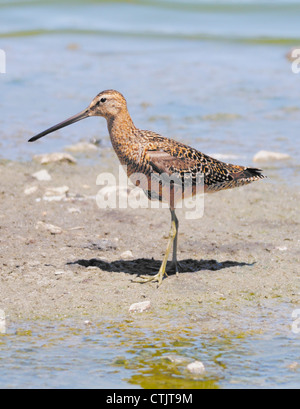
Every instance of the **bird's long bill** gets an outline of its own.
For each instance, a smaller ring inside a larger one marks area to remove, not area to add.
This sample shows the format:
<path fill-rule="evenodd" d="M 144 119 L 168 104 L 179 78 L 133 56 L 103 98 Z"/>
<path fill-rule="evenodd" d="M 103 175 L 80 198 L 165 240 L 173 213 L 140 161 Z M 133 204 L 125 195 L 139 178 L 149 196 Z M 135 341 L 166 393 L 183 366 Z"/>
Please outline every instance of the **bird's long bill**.
<path fill-rule="evenodd" d="M 67 126 L 86 118 L 89 116 L 89 110 L 87 109 L 75 115 L 56 125 L 55 125 L 31 138 L 28 142 L 33 142 L 43 137 L 48 134 Z"/>

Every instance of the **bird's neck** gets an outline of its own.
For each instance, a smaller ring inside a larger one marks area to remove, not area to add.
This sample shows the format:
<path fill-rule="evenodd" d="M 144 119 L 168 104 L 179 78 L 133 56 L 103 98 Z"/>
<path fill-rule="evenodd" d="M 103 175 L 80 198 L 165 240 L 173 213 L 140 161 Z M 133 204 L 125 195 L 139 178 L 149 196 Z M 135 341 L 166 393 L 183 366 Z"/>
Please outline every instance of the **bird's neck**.
<path fill-rule="evenodd" d="M 117 114 L 107 118 L 108 129 L 111 137 L 118 136 L 119 133 L 130 132 L 135 130 L 136 129 L 128 111 L 124 109 Z"/>
<path fill-rule="evenodd" d="M 123 150 L 128 148 L 133 141 L 136 136 L 136 128 L 127 110 L 124 110 L 120 112 L 119 111 L 118 115 L 107 118 L 107 123 L 108 129 L 113 147 L 119 157 L 124 154 Z"/>

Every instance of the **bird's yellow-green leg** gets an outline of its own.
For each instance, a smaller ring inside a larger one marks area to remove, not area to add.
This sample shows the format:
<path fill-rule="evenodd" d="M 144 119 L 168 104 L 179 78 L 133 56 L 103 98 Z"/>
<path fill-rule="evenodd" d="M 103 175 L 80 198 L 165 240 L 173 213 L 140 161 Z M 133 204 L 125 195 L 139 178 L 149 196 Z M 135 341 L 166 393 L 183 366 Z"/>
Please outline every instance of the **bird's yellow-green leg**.
<path fill-rule="evenodd" d="M 165 255 L 162 262 L 159 272 L 155 275 L 149 278 L 150 277 L 143 276 L 139 277 L 143 280 L 142 282 L 148 282 L 152 281 L 157 282 L 159 287 L 165 275 L 167 276 L 166 267 L 170 252 L 175 239 L 177 243 L 178 223 L 178 221 L 174 210 L 171 210 L 171 230 L 170 230 L 168 243 Z M 175 256 L 176 265 L 177 263 L 176 257 L 177 249 L 173 250 L 173 261 L 174 263 L 174 258 Z M 177 244 L 176 242 L 176 246 L 177 248 Z"/>
<path fill-rule="evenodd" d="M 171 264 L 169 269 L 167 270 L 170 271 L 175 271 L 177 277 L 178 277 L 180 265 L 177 260 L 177 253 L 178 235 L 178 231 L 179 223 L 175 213 L 175 210 L 171 210 L 170 208 L 172 219 L 172 223 L 174 219 L 175 224 L 176 232 L 174 239 L 173 246 L 173 255 Z"/>

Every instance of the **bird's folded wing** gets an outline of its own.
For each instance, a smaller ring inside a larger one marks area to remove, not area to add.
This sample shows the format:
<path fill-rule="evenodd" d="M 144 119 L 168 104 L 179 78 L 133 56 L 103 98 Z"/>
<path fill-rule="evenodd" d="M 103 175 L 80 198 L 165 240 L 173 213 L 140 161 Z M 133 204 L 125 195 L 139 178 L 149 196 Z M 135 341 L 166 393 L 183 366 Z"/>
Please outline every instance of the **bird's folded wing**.
<path fill-rule="evenodd" d="M 179 157 L 173 156 L 167 152 L 163 151 L 152 151 L 148 150 L 146 154 L 146 159 L 147 157 L 149 163 L 152 167 L 154 171 L 160 174 L 165 173 L 169 175 L 176 173 L 182 174 L 184 173 L 195 172 L 197 168 L 197 161 L 184 157 Z"/>
<path fill-rule="evenodd" d="M 152 168 L 154 173 L 152 175 L 158 174 L 160 179 L 168 183 L 172 180 L 175 185 L 179 185 L 182 189 L 185 185 L 185 189 L 196 184 L 198 184 L 203 175 L 199 173 L 197 175 L 197 161 L 189 158 L 183 157 L 177 157 L 167 152 L 163 151 L 147 151 L 146 157 L 149 164 Z"/>

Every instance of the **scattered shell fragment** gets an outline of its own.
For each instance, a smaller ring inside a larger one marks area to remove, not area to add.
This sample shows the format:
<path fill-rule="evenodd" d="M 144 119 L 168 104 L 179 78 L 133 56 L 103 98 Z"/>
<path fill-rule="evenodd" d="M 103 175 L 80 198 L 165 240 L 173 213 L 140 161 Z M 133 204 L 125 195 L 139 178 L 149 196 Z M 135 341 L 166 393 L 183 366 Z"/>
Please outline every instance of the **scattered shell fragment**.
<path fill-rule="evenodd" d="M 39 181 L 49 181 L 53 179 L 46 169 L 39 171 L 33 174 L 32 173 L 32 178 L 33 177 Z"/>
<path fill-rule="evenodd" d="M 84 323 L 85 325 L 89 326 L 93 324 L 92 321 L 88 320 L 85 320 Z"/>
<path fill-rule="evenodd" d="M 26 195 L 30 195 L 34 193 L 38 190 L 38 187 L 36 186 L 33 186 L 29 187 L 24 190 L 24 194 Z"/>
<path fill-rule="evenodd" d="M 60 227 L 52 225 L 52 224 L 45 223 L 41 221 L 39 221 L 38 223 L 37 221 L 36 229 L 42 228 L 47 231 L 54 235 L 57 234 L 61 234 L 63 231 Z"/>
<path fill-rule="evenodd" d="M 54 275 L 58 277 L 63 276 L 61 275 L 68 276 L 73 276 L 73 272 L 70 270 L 59 270 L 55 271 Z"/>
<path fill-rule="evenodd" d="M 67 186 L 61 186 L 63 187 L 52 188 L 48 188 L 45 193 L 43 197 L 43 200 L 48 201 L 60 201 L 66 198 L 66 196 L 69 191 L 69 187 Z"/>
<path fill-rule="evenodd" d="M 145 301 L 143 302 L 135 303 L 130 306 L 129 308 L 129 312 L 134 313 L 132 312 L 137 312 L 141 313 L 150 309 L 151 305 L 151 302 L 149 301 Z"/>
<path fill-rule="evenodd" d="M 67 153 L 52 153 L 48 154 L 36 155 L 32 158 L 41 164 L 45 164 L 61 162 L 66 162 L 75 164 L 76 163 L 76 159 L 74 157 Z"/>
<path fill-rule="evenodd" d="M 124 260 L 133 258 L 133 253 L 129 250 L 124 252 L 120 255 L 121 259 L 125 259 Z"/>
<path fill-rule="evenodd" d="M 75 213 L 81 213 L 81 210 L 79 208 L 73 207 L 72 208 L 68 208 L 68 212 L 72 214 Z"/>
<path fill-rule="evenodd" d="M 54 274 L 57 276 L 63 275 L 65 272 L 66 271 L 60 270 L 58 272 L 57 270 Z"/>
<path fill-rule="evenodd" d="M 193 374 L 201 375 L 205 373 L 205 368 L 202 362 L 198 361 L 195 361 L 187 365 L 187 370 Z"/>

